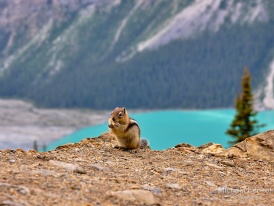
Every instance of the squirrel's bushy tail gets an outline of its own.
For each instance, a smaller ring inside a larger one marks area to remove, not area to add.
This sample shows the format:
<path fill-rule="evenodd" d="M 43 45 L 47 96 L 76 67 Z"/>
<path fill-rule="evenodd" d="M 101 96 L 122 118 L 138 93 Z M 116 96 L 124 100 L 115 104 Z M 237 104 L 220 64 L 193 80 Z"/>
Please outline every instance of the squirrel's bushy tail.
<path fill-rule="evenodd" d="M 149 144 L 148 140 L 146 139 L 140 139 L 140 144 L 139 142 L 140 149 L 142 149 L 146 148 Z"/>

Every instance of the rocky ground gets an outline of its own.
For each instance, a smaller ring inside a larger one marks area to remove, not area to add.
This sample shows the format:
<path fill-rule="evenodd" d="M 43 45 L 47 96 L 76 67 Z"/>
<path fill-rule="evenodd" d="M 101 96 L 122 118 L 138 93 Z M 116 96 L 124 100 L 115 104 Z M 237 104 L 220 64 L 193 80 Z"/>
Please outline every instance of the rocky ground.
<path fill-rule="evenodd" d="M 273 169 L 274 163 L 273 147 L 274 137 L 274 130 L 253 137 L 226 150 L 219 145 L 209 144 L 197 148 L 186 144 L 181 144 L 163 151 L 157 151 L 148 149 L 137 151 L 125 151 L 112 148 L 117 144 L 115 140 L 108 132 L 97 138 L 85 139 L 78 143 L 61 146 L 54 150 L 40 153 L 32 150 L 26 151 L 20 149 L 12 150 L 0 150 L 0 205 L 14 205 L 18 206 L 29 205 L 274 205 L 274 173 Z"/>
<path fill-rule="evenodd" d="M 36 108 L 33 104 L 17 100 L 4 100 L 0 99 L 0 149 L 13 148 L 11 149 L 20 148 L 27 150 L 33 148 L 33 142 L 36 140 L 41 150 L 43 145 L 47 145 L 48 143 L 71 133 L 80 128 L 102 123 L 106 121 L 110 114 L 110 111 L 75 110 L 61 109 L 46 109 Z"/>

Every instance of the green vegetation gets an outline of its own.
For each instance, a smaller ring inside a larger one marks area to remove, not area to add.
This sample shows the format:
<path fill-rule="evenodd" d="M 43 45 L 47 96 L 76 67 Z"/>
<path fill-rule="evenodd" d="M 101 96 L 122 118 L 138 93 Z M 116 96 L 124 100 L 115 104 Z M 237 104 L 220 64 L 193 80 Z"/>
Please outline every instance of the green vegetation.
<path fill-rule="evenodd" d="M 238 95 L 235 102 L 236 113 L 235 117 L 226 133 L 226 134 L 231 135 L 234 139 L 234 141 L 232 141 L 228 142 L 232 145 L 242 141 L 251 136 L 253 136 L 259 133 L 258 128 L 265 126 L 263 125 L 259 125 L 257 120 L 256 119 L 257 112 L 253 110 L 253 97 L 251 85 L 250 80 L 251 82 L 251 76 L 246 66 L 244 69 L 244 74 L 243 74 L 241 83 L 242 85 L 242 91 L 241 95 Z"/>

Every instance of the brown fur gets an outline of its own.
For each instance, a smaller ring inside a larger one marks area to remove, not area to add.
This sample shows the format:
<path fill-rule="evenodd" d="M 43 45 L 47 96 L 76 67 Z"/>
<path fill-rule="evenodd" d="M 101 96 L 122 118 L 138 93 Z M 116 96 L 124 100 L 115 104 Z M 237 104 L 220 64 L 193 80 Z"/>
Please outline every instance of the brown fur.
<path fill-rule="evenodd" d="M 121 108 L 115 108 L 110 117 L 108 126 L 111 132 L 111 133 L 115 135 L 118 141 L 119 145 L 117 145 L 121 148 L 126 149 L 138 149 L 140 146 L 140 129 L 138 123 L 134 120 L 129 117 L 127 112 L 125 108 Z"/>

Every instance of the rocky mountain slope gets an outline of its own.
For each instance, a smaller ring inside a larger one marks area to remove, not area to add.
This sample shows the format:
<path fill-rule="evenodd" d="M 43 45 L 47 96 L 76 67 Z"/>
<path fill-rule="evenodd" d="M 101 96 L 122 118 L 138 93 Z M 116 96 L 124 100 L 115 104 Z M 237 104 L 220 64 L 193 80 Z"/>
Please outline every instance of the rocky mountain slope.
<path fill-rule="evenodd" d="M 85 139 L 78 143 L 74 144 L 63 145 L 52 151 L 40 153 L 32 150 L 26 151 L 20 149 L 12 150 L 0 150 L 0 205 L 7 205 L 103 205 L 273 205 L 274 200 L 273 175 L 273 165 L 274 155 L 273 151 L 274 131 L 269 131 L 250 138 L 226 150 L 217 145 L 211 143 L 197 148 L 183 143 L 164 151 L 156 151 L 148 149 L 133 152 L 118 150 L 113 148 L 117 143 L 109 133 L 105 133 L 98 138 Z"/>
<path fill-rule="evenodd" d="M 263 108 L 274 108 L 273 75 L 273 54 L 274 42 L 272 36 L 274 28 L 273 22 L 274 18 L 273 12 L 274 6 L 272 0 L 211 0 L 207 1 L 193 0 L 180 1 L 176 0 L 167 1 L 163 0 L 141 0 L 135 1 L 117 0 L 113 1 L 107 0 L 41 0 L 37 1 L 31 0 L 0 0 L 0 96 L 5 97 L 25 98 L 33 101 L 40 106 L 57 107 L 84 107 L 100 109 L 111 108 L 118 105 L 123 105 L 132 108 L 208 108 L 233 106 L 235 97 L 240 87 L 240 78 L 244 65 L 249 68 L 253 77 L 253 82 L 259 106 Z"/>

